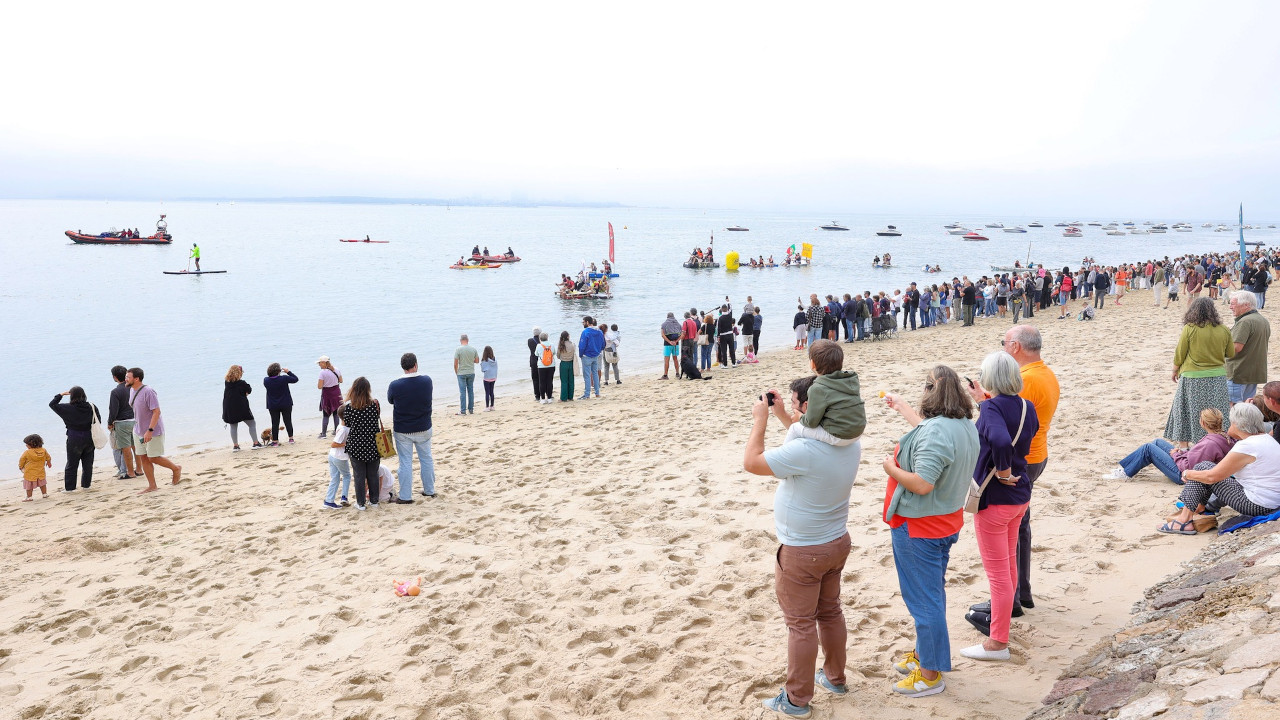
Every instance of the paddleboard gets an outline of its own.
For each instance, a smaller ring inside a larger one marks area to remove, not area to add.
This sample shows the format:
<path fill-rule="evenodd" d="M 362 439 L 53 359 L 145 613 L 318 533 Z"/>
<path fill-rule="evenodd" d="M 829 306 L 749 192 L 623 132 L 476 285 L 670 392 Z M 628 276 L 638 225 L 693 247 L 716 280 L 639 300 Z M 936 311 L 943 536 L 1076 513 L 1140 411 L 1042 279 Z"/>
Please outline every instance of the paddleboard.
<path fill-rule="evenodd" d="M 221 274 L 229 272 L 221 269 L 214 271 L 162 271 L 163 274 L 176 275 L 191 275 L 214 274 Z"/>
<path fill-rule="evenodd" d="M 391 241 L 380 241 L 357 239 L 340 239 L 339 242 L 354 243 L 372 243 L 385 244 Z"/>

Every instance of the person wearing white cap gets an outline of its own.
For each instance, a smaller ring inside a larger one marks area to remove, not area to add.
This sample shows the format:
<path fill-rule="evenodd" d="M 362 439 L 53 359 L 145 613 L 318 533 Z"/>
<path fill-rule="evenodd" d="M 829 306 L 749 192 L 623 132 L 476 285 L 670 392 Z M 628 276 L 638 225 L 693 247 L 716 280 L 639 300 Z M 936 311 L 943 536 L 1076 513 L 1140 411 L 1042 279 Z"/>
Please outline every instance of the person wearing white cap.
<path fill-rule="evenodd" d="M 319 409 L 322 413 L 322 432 L 317 436 L 321 439 L 326 438 L 330 418 L 332 417 L 335 434 L 339 425 L 338 412 L 342 404 L 342 394 L 339 386 L 343 382 L 341 374 L 332 364 L 328 355 L 323 355 L 318 358 L 317 363 L 320 368 L 320 372 L 316 387 L 321 390 L 321 396 Z"/>

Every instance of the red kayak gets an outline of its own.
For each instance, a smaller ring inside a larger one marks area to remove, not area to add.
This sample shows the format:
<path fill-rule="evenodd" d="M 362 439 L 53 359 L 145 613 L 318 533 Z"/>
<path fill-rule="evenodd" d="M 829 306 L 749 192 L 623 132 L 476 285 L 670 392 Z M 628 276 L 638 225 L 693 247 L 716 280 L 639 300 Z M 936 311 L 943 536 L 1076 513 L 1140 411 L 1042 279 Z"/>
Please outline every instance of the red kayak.
<path fill-rule="evenodd" d="M 144 237 L 121 237 L 117 234 L 90 235 L 68 230 L 64 234 L 76 244 L 171 244 L 172 236 L 167 233 Z"/>
<path fill-rule="evenodd" d="M 376 241 L 368 239 L 340 239 L 340 242 L 351 243 L 370 243 L 385 244 L 391 241 Z"/>
<path fill-rule="evenodd" d="M 503 255 L 495 256 L 489 255 L 473 254 L 472 259 L 476 261 L 482 261 L 486 263 L 509 263 L 518 262 L 522 259 L 517 256 L 509 256 Z"/>

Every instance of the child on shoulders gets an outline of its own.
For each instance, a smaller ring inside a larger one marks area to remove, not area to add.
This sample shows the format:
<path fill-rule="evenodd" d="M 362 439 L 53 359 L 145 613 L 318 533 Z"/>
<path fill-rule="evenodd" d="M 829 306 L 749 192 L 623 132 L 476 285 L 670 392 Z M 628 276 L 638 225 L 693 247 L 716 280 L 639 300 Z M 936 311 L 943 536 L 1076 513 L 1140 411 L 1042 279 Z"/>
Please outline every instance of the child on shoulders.
<path fill-rule="evenodd" d="M 855 372 L 843 370 L 843 351 L 835 341 L 820 339 L 809 348 L 811 367 L 817 376 L 809 390 L 806 412 L 788 428 L 787 441 L 796 437 L 814 439 L 836 446 L 848 446 L 858 441 L 866 426 L 865 408 L 860 393 L 859 379 Z"/>

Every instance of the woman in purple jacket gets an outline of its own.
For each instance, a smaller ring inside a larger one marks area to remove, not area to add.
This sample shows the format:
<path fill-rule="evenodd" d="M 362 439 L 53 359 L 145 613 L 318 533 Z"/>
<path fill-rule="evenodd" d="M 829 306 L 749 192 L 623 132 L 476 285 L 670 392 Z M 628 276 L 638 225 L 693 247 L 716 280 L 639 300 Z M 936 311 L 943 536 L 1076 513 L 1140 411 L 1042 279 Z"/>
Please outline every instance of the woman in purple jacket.
<path fill-rule="evenodd" d="M 975 400 L 980 400 L 977 425 L 980 447 L 973 478 L 980 487 L 985 484 L 974 519 L 977 543 L 990 586 L 991 602 L 985 609 L 980 605 L 966 613 L 966 620 L 988 637 L 983 643 L 962 649 L 961 654 L 972 659 L 1000 661 L 1009 659 L 1008 641 L 1018 579 L 1017 552 L 1020 523 L 1030 501 L 1032 486 L 1026 472 L 1026 457 L 1039 426 L 1036 410 L 1032 403 L 1018 396 L 1023 385 L 1017 361 L 1001 350 L 990 354 L 983 360 L 979 385 L 969 384 Z"/>
<path fill-rule="evenodd" d="M 1182 473 L 1195 468 L 1197 464 L 1208 461 L 1216 464 L 1222 460 L 1237 441 L 1223 431 L 1223 414 L 1218 408 L 1206 408 L 1200 412 L 1199 423 L 1207 434 L 1189 450 L 1176 450 L 1172 443 L 1160 438 L 1144 444 L 1121 460 L 1120 465 L 1111 472 L 1103 476 L 1103 480 L 1122 480 L 1131 478 L 1148 465 L 1154 465 L 1173 483 L 1183 486 Z"/>

